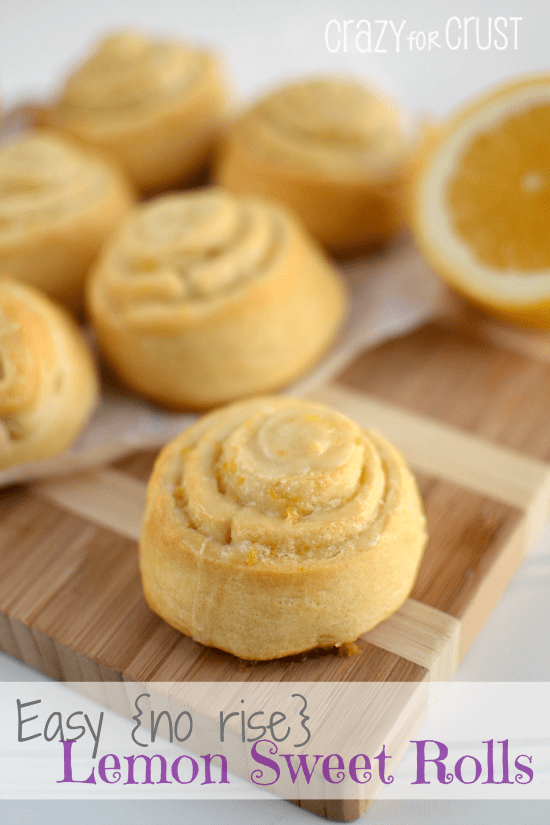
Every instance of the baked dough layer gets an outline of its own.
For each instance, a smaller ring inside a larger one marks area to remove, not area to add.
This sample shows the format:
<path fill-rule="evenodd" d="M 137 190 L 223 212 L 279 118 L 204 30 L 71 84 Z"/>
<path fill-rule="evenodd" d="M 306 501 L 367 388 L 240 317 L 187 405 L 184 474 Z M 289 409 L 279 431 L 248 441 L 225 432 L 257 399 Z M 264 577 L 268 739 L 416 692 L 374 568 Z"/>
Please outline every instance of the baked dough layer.
<path fill-rule="evenodd" d="M 216 62 L 211 54 L 181 44 L 151 39 L 137 33 L 124 32 L 107 37 L 99 43 L 88 59 L 69 76 L 58 100 L 44 110 L 42 116 L 43 122 L 70 133 L 89 144 L 97 146 L 115 156 L 141 191 L 151 193 L 189 182 L 204 166 L 210 155 L 219 127 L 227 96 Z"/>
<path fill-rule="evenodd" d="M 76 325 L 62 310 L 37 291 L 26 285 L 5 279 L 0 281 L 0 469 L 26 462 L 55 456 L 63 452 L 79 434 L 92 412 L 97 399 L 98 387 L 92 358 Z"/>
<path fill-rule="evenodd" d="M 35 286 L 73 310 L 82 307 L 85 276 L 105 239 L 123 218 L 133 202 L 132 192 L 122 172 L 94 151 L 79 146 L 62 136 L 45 131 L 28 134 L 0 148 L 0 272 Z"/>
<path fill-rule="evenodd" d="M 248 193 L 275 198 L 292 207 L 319 242 L 338 256 L 351 256 L 386 240 L 403 222 L 402 191 L 407 148 L 395 106 L 383 100 L 359 83 L 338 79 L 312 79 L 293 84 L 274 91 L 236 119 L 229 128 L 221 151 L 217 174 L 218 182 L 236 192 Z"/>
<path fill-rule="evenodd" d="M 365 431 L 344 416 L 324 406 L 278 396 L 240 402 L 208 414 L 174 440 L 160 454 L 149 483 L 146 512 L 140 544 L 140 564 L 144 590 L 149 606 L 171 625 L 200 642 L 251 660 L 278 658 L 320 646 L 326 647 L 353 641 L 398 609 L 412 589 L 426 541 L 425 517 L 415 481 L 399 453 L 380 434 Z"/>
<path fill-rule="evenodd" d="M 256 198 L 240 197 L 216 188 L 163 196 L 135 209 L 103 253 L 89 280 L 89 311 L 103 352 L 123 381 L 141 394 L 174 409 L 204 409 L 247 395 L 280 388 L 304 372 L 331 344 L 344 311 L 344 290 L 335 270 L 287 212 L 280 206 Z"/>

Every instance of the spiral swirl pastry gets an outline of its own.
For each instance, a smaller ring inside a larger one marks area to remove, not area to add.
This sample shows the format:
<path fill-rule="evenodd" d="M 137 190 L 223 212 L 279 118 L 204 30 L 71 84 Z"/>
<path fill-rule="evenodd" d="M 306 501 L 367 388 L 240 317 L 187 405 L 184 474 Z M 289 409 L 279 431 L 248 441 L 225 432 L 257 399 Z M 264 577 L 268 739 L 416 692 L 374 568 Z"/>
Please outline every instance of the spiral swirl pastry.
<path fill-rule="evenodd" d="M 317 79 L 291 85 L 259 102 L 248 114 L 243 125 L 243 136 L 254 144 L 254 149 L 282 162 L 338 174 L 360 174 L 382 172 L 399 162 L 403 155 L 403 139 L 398 126 L 395 113 L 389 105 L 360 84 L 344 80 Z"/>
<path fill-rule="evenodd" d="M 27 285 L 5 279 L 0 281 L 0 468 L 4 469 L 17 464 L 58 455 L 74 441 L 91 414 L 97 398 L 97 383 L 93 362 L 76 326 L 64 313 L 44 296 Z"/>
<path fill-rule="evenodd" d="M 82 304 L 84 278 L 101 245 L 128 210 L 132 202 L 132 195 L 123 175 L 108 162 L 94 153 L 79 147 L 62 137 L 46 132 L 37 132 L 21 138 L 0 149 L 0 272 L 32 284 L 74 309 Z"/>
<path fill-rule="evenodd" d="M 210 54 L 180 44 L 150 39 L 138 33 L 122 32 L 108 37 L 101 42 L 86 61 L 69 76 L 57 101 L 45 109 L 42 115 L 43 122 L 68 131 L 85 141 L 109 151 L 116 156 L 140 190 L 150 192 L 169 188 L 175 184 L 187 182 L 202 169 L 210 153 L 225 105 L 226 93 L 216 63 Z"/>
<path fill-rule="evenodd" d="M 407 148 L 396 108 L 357 82 L 338 79 L 313 79 L 291 85 L 276 91 L 260 101 L 236 120 L 228 132 L 218 168 L 219 182 L 235 191 L 252 193 L 277 198 L 292 207 L 322 244 L 338 255 L 352 255 L 387 239 L 402 220 L 401 188 Z"/>
<path fill-rule="evenodd" d="M 89 310 L 102 350 L 122 379 L 138 392 L 174 409 L 205 408 L 246 395 L 278 388 L 304 372 L 325 350 L 334 337 L 345 307 L 342 286 L 334 270 L 283 208 L 254 198 L 239 197 L 217 188 L 160 197 L 135 210 L 105 250 L 89 282 Z"/>
<path fill-rule="evenodd" d="M 326 647 L 352 641 L 395 611 L 411 592 L 426 541 L 425 518 L 415 481 L 398 452 L 381 435 L 363 430 L 346 417 L 324 406 L 281 397 L 264 397 L 232 405 L 207 415 L 167 446 L 160 455 L 149 484 L 147 507 L 140 546 L 141 570 L 145 594 L 150 606 L 170 624 L 203 644 L 219 647 L 247 660 L 277 658 L 319 646 Z"/>

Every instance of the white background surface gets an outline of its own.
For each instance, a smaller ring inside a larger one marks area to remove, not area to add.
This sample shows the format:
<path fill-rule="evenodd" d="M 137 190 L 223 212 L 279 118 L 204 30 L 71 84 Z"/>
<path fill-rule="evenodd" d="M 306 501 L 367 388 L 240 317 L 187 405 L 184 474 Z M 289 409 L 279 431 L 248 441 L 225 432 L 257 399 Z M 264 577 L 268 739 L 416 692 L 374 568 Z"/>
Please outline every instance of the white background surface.
<path fill-rule="evenodd" d="M 371 2 L 367 0 L 232 0 L 0 0 L 0 96 L 9 104 L 30 96 L 48 96 L 64 72 L 102 31 L 130 25 L 214 46 L 223 55 L 237 102 L 248 98 L 279 80 L 308 72 L 348 72 L 371 79 L 392 92 L 414 118 L 439 116 L 470 95 L 501 79 L 530 71 L 549 71 L 550 2 L 493 0 L 482 3 L 453 0 Z M 530 555 L 458 671 L 456 679 L 488 681 L 550 681 L 550 526 Z M 127 825 L 216 824 L 265 825 L 321 822 L 312 815 L 281 801 L 265 802 L 8 802 L 0 802 L 0 820 L 7 825 L 54 823 L 65 820 L 85 825 L 100 823 Z M 363 55 L 354 50 L 332 54 L 326 50 L 324 35 L 328 20 L 365 19 L 374 20 L 392 20 L 397 28 L 406 20 L 403 32 L 443 30 L 450 16 L 478 16 L 484 33 L 488 17 L 520 17 L 517 49 L 479 51 L 472 40 L 469 48 L 453 51 L 444 44 L 438 51 L 410 52 L 402 38 L 400 53 L 395 52 L 395 40 L 388 36 L 381 44 L 388 52 Z M 423 803 L 377 803 L 363 818 L 370 825 L 467 825 L 481 823 L 511 825 L 549 825 L 550 803 L 427 802 Z M 6 680 L 40 679 L 40 675 L 0 653 L 0 678 Z"/>

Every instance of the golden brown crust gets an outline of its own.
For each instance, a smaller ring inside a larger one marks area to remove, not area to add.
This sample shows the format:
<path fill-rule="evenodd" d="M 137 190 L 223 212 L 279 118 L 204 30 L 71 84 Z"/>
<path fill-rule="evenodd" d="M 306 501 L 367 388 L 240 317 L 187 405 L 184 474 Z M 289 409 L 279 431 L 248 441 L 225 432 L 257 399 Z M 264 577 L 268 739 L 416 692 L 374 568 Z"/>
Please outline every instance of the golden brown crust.
<path fill-rule="evenodd" d="M 174 409 L 206 408 L 243 396 L 278 388 L 302 374 L 330 345 L 343 314 L 344 300 L 342 285 L 334 269 L 281 207 L 255 198 L 239 198 L 218 188 L 164 196 L 135 209 L 102 255 L 89 280 L 89 310 L 102 350 L 121 378 L 136 391 Z"/>
<path fill-rule="evenodd" d="M 151 607 L 170 624 L 204 644 L 218 647 L 246 659 L 274 659 L 313 648 L 351 642 L 399 608 L 412 589 L 426 540 L 425 519 L 415 481 L 398 452 L 379 435 L 362 430 L 350 420 L 324 406 L 281 397 L 265 397 L 235 404 L 207 415 L 168 445 L 159 456 L 148 489 L 147 506 L 140 545 L 140 564 L 145 595 Z"/>
<path fill-rule="evenodd" d="M 3 278 L 0 282 L 0 468 L 58 455 L 73 442 L 90 416 L 97 399 L 98 386 L 92 358 L 75 324 L 63 311 L 34 289 Z"/>
<path fill-rule="evenodd" d="M 319 242 L 337 255 L 348 256 L 385 241 L 403 221 L 402 188 L 407 152 L 406 144 L 394 108 L 356 82 L 331 79 L 318 79 L 297 83 L 278 90 L 261 100 L 229 127 L 220 155 L 217 174 L 219 182 L 234 191 L 275 198 L 291 206 Z"/>
<path fill-rule="evenodd" d="M 216 62 L 209 53 L 180 44 L 150 39 L 137 33 L 127 32 L 109 36 L 102 41 L 84 63 L 69 76 L 58 100 L 44 110 L 42 117 L 43 122 L 70 133 L 85 142 L 99 147 L 116 157 L 140 191 L 150 193 L 190 182 L 202 169 L 209 157 L 218 132 L 227 96 Z"/>
<path fill-rule="evenodd" d="M 120 171 L 95 152 L 78 146 L 64 137 L 47 131 L 32 132 L 10 143 L 0 149 L 0 273 L 31 284 L 72 309 L 82 307 L 84 279 L 103 242 L 130 208 L 133 198 L 128 183 Z"/>

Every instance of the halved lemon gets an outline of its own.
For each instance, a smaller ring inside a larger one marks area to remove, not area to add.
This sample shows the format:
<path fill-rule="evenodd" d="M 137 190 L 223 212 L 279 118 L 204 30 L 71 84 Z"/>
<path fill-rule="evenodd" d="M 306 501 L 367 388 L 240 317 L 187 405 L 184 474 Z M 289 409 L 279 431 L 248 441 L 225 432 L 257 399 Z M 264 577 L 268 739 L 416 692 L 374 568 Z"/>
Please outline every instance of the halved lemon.
<path fill-rule="evenodd" d="M 451 286 L 488 311 L 529 327 L 550 328 L 550 75 L 539 75 L 508 84 L 478 99 L 435 129 L 421 149 L 413 185 L 411 224 L 417 245 L 429 263 Z"/>

